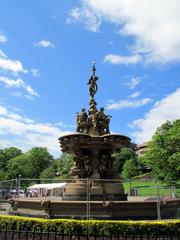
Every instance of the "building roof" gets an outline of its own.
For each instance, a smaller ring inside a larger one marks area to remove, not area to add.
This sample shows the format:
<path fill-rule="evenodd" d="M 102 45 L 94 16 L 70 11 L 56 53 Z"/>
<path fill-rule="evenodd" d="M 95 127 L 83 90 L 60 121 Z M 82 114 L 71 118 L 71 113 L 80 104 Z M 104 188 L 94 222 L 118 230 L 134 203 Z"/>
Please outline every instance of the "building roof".
<path fill-rule="evenodd" d="M 47 184 L 36 184 L 29 187 L 27 188 L 30 189 L 48 189 L 46 190 L 50 189 L 61 188 L 65 187 L 67 183 L 49 183 Z"/>

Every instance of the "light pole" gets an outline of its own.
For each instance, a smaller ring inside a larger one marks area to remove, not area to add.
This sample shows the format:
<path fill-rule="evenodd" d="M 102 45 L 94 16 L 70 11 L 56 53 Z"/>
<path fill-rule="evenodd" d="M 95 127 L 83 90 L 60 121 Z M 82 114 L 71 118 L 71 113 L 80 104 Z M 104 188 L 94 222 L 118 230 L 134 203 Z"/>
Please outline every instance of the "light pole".
<path fill-rule="evenodd" d="M 160 188 L 159 183 L 158 181 L 156 186 L 157 188 L 157 219 L 160 220 L 161 219 L 161 215 L 160 202 Z"/>
<path fill-rule="evenodd" d="M 21 174 L 19 174 L 18 177 L 18 197 L 19 199 L 20 190 L 20 186 Z"/>

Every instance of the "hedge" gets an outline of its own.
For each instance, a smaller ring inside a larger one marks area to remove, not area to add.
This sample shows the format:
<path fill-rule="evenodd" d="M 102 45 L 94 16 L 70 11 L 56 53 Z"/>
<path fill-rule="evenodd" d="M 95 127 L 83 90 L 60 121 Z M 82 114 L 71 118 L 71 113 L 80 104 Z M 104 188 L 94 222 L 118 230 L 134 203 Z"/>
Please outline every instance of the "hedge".
<path fill-rule="evenodd" d="M 90 234 L 88 235 L 109 236 L 117 236 L 123 234 L 129 235 L 132 234 L 140 234 L 144 235 L 148 234 L 153 236 L 154 235 L 169 235 L 174 234 L 172 235 L 180 234 L 180 220 L 158 221 L 119 221 L 111 220 L 113 221 L 107 220 L 80 220 L 58 219 L 52 219 L 52 220 L 33 218 L 29 218 L 13 216 L 0 216 L 0 229 L 6 229 L 10 230 L 12 229 L 17 230 L 21 229 L 31 231 L 47 231 L 54 232 L 56 231 L 60 233 L 75 235 L 75 234 L 80 233 L 81 235 L 85 235 Z"/>

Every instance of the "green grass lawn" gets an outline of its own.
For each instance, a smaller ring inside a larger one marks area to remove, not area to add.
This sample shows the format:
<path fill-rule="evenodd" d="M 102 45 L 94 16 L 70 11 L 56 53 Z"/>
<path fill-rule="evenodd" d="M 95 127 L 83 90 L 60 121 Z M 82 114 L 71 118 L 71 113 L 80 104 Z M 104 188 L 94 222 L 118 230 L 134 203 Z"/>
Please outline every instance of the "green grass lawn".
<path fill-rule="evenodd" d="M 152 181 L 132 181 L 131 184 L 131 188 L 136 188 L 138 191 L 138 195 L 141 196 L 145 196 L 143 197 L 150 196 L 157 196 L 158 192 L 158 190 L 157 183 Z M 174 190 L 173 191 L 172 187 L 168 186 L 165 184 L 159 184 L 159 192 L 160 196 L 172 196 L 172 192 L 174 192 L 176 196 L 180 197 L 180 187 L 179 187 Z M 130 183 L 128 182 L 124 182 L 126 183 L 123 183 L 125 191 L 125 192 L 129 194 L 130 188 Z"/>

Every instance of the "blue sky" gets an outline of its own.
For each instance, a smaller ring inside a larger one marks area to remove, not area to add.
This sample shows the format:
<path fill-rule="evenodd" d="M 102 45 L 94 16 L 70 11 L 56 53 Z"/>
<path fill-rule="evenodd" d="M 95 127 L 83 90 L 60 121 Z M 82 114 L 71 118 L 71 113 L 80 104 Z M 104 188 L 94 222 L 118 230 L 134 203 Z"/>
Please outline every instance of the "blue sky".
<path fill-rule="evenodd" d="M 87 81 L 91 73 L 92 61 L 96 62 L 99 89 L 96 95 L 96 100 L 99 108 L 105 106 L 107 114 L 112 115 L 110 128 L 112 132 L 127 135 L 136 143 L 141 143 L 150 140 L 157 127 L 167 120 L 171 121 L 180 117 L 180 83 L 180 17 L 180 0 L 113 0 L 109 1 L 101 0 L 86 0 L 82 1 L 64 0 L 39 0 L 33 1 L 13 0 L 0 0 L 1 9 L 0 14 L 0 148 L 15 146 L 25 151 L 34 146 L 46 146 L 53 155 L 58 156 L 60 152 L 58 141 L 58 137 L 75 131 L 75 114 L 84 106 L 87 110 L 89 101 Z"/>

